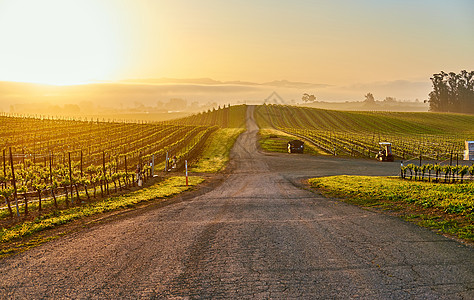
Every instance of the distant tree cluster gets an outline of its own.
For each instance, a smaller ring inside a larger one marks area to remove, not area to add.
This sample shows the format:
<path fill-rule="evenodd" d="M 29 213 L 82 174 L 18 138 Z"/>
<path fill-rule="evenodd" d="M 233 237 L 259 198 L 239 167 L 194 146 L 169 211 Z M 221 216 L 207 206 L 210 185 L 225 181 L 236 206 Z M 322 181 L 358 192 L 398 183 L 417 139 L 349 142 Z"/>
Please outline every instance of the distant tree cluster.
<path fill-rule="evenodd" d="M 304 93 L 302 99 L 305 102 L 313 102 L 317 99 L 316 98 L 312 93 L 311 95 L 306 93 Z"/>
<path fill-rule="evenodd" d="M 442 71 L 438 74 L 434 74 L 431 79 L 433 84 L 433 90 L 429 95 L 430 110 L 437 112 L 451 112 L 474 113 L 474 71 L 468 72 L 464 70 L 457 74 L 453 72 L 447 73 Z"/>
<path fill-rule="evenodd" d="M 393 97 L 386 97 L 384 100 L 384 102 L 394 103 L 397 102 L 397 99 Z"/>
<path fill-rule="evenodd" d="M 365 99 L 364 102 L 369 103 L 375 103 L 375 98 L 373 94 L 372 93 L 368 93 L 365 95 Z"/>

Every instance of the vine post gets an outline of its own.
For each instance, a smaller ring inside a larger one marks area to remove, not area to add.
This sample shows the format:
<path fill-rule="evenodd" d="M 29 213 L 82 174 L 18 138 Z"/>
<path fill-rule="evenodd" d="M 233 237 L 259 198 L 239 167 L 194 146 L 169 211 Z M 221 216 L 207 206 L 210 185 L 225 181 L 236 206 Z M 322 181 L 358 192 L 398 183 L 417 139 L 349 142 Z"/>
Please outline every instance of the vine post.
<path fill-rule="evenodd" d="M 126 184 L 129 185 L 128 181 L 127 166 L 127 157 L 125 154 L 124 159 L 125 174 Z"/>
<path fill-rule="evenodd" d="M 3 172 L 5 178 L 6 176 L 6 160 L 5 149 L 3 149 Z"/>
<path fill-rule="evenodd" d="M 49 157 L 49 170 L 50 184 L 54 183 L 53 182 L 52 175 L 52 153 L 50 150 Z"/>
<path fill-rule="evenodd" d="M 103 151 L 102 161 L 103 167 L 103 182 L 104 180 L 103 184 L 106 192 L 107 192 L 106 175 L 106 171 L 105 158 L 105 151 Z"/>
<path fill-rule="evenodd" d="M 185 166 L 186 180 L 186 186 L 188 186 L 188 169 L 187 160 L 185 160 Z"/>
<path fill-rule="evenodd" d="M 155 161 L 155 154 L 152 154 L 152 165 L 151 172 L 151 176 L 154 177 L 154 173 Z"/>
<path fill-rule="evenodd" d="M 17 217 L 19 217 L 19 209 L 17 193 L 16 181 L 14 169 L 13 158 L 12 154 L 11 147 L 9 147 L 9 152 L 11 167 L 12 179 L 12 183 L 14 191 L 13 192 L 16 208 L 17 213 Z M 7 200 L 9 208 L 9 209 L 12 216 L 12 212 L 9 200 Z"/>
<path fill-rule="evenodd" d="M 80 176 L 82 179 L 83 175 L 83 152 L 81 149 L 80 154 Z"/>
<path fill-rule="evenodd" d="M 72 173 L 71 158 L 71 154 L 72 153 L 68 152 L 69 171 L 69 177 L 71 193 L 71 202 L 74 203 L 73 194 L 73 184 Z"/>

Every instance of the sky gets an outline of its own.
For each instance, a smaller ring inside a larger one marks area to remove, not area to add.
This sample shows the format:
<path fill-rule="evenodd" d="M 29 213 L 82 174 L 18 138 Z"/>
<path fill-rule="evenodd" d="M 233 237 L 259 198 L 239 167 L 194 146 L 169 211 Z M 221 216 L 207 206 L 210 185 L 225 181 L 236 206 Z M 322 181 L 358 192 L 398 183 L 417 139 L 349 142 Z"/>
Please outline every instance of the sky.
<path fill-rule="evenodd" d="M 334 0 L 330 1 L 312 0 L 229 0 L 225 1 L 209 0 L 190 1 L 168 0 L 0 0 L 0 81 L 33 82 L 60 85 L 81 84 L 100 81 L 112 82 L 127 79 L 174 78 L 211 78 L 224 81 L 242 80 L 262 83 L 277 80 L 323 84 L 345 88 L 384 85 L 406 81 L 414 84 L 424 82 L 423 94 L 429 86 L 429 76 L 442 70 L 455 72 L 474 69 L 474 1 L 470 0 Z"/>

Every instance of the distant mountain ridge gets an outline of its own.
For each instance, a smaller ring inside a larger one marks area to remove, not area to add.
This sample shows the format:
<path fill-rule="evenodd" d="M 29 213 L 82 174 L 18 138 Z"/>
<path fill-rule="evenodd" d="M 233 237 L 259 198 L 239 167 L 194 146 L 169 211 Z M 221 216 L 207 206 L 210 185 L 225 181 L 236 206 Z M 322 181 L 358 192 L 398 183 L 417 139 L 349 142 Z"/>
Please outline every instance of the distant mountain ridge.
<path fill-rule="evenodd" d="M 220 81 L 209 78 L 189 78 L 185 79 L 171 78 L 165 78 L 149 79 L 130 79 L 119 81 L 120 82 L 134 84 L 189 84 L 212 85 L 240 85 L 263 86 L 283 87 L 288 88 L 318 88 L 327 87 L 331 85 L 325 84 L 320 84 L 301 82 L 294 82 L 286 80 L 275 80 L 270 82 L 260 83 L 251 82 L 245 81 Z"/>
<path fill-rule="evenodd" d="M 275 81 L 267 82 L 260 85 L 262 85 L 279 87 L 296 88 L 317 88 L 328 87 L 331 85 L 325 84 L 320 84 L 301 82 L 293 82 L 286 80 L 278 80 L 280 81 Z"/>

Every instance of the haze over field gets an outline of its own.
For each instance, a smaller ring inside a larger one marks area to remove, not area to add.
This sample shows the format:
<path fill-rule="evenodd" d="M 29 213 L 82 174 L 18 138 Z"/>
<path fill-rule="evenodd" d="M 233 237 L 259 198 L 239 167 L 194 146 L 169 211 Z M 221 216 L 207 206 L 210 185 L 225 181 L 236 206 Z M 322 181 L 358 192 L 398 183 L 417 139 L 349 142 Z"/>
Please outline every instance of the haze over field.
<path fill-rule="evenodd" d="M 467 0 L 443 1 L 438 0 L 404 1 L 302 1 L 187 1 L 43 0 L 0 0 L 0 34 L 2 41 L 0 54 L 0 110 L 7 111 L 29 107 L 34 103 L 40 108 L 78 104 L 85 114 L 88 108 L 97 111 L 97 106 L 122 109 L 165 106 L 172 98 L 185 99 L 189 107 L 199 108 L 215 104 L 248 102 L 261 104 L 274 90 L 288 103 L 300 102 L 302 93 L 314 94 L 318 101 L 362 101 L 367 92 L 373 93 L 377 101 L 391 96 L 399 100 L 426 100 L 431 89 L 430 76 L 442 70 L 455 72 L 474 69 L 471 55 L 474 51 L 474 2 Z M 23 84 L 19 82 L 49 84 L 46 86 Z"/>

